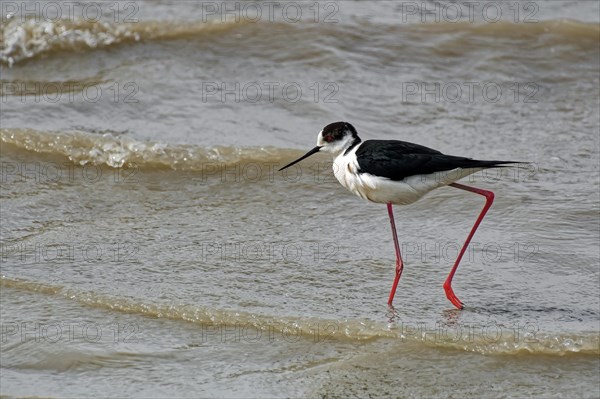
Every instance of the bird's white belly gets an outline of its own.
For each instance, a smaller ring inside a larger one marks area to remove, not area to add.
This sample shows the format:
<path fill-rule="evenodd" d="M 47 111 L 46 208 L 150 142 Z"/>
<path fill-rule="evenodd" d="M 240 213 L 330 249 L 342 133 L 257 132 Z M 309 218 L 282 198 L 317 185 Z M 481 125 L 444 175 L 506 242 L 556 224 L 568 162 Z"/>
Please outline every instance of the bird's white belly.
<path fill-rule="evenodd" d="M 435 174 L 410 176 L 401 181 L 397 181 L 365 173 L 358 173 L 358 164 L 349 157 L 341 155 L 334 160 L 333 167 L 334 174 L 340 184 L 353 193 L 364 199 L 377 203 L 391 203 L 397 205 L 406 205 L 416 201 L 432 190 L 452 183 L 481 169 L 463 169 L 459 168 L 445 172 Z"/>

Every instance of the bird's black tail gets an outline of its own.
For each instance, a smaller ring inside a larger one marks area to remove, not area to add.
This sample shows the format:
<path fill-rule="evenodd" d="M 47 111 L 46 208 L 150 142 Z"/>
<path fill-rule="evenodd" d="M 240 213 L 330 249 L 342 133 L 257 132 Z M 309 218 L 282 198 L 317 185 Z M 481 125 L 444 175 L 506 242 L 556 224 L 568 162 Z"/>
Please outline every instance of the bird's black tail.
<path fill-rule="evenodd" d="M 509 167 L 515 164 L 526 164 L 529 162 L 513 161 L 500 161 L 492 160 L 494 161 L 482 160 L 475 160 L 466 158 L 465 161 L 464 166 L 459 166 L 466 168 L 488 168 L 505 167 Z"/>

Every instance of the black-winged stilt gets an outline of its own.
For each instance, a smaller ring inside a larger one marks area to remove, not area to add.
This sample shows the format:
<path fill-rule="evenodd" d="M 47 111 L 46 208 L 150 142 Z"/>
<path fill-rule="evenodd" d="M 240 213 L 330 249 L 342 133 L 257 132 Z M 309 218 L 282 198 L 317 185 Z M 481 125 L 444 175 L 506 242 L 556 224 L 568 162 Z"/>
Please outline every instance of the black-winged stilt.
<path fill-rule="evenodd" d="M 450 186 L 482 195 L 486 197 L 486 202 L 463 246 L 443 286 L 447 297 L 460 310 L 465 306 L 455 295 L 451 286 L 452 280 L 466 249 L 479 225 L 493 202 L 494 196 L 493 192 L 456 183 L 460 179 L 481 170 L 516 163 L 512 161 L 485 161 L 443 154 L 439 151 L 416 144 L 394 140 L 369 140 L 362 142 L 353 126 L 345 122 L 336 122 L 325 126 L 318 135 L 317 146 L 298 159 L 279 169 L 281 171 L 320 151 L 332 153 L 334 157 L 333 166 L 334 174 L 339 182 L 350 191 L 364 199 L 377 203 L 387 204 L 396 253 L 396 270 L 395 277 L 388 300 L 388 306 L 392 304 L 403 267 L 393 214 L 392 205 L 406 205 L 416 201 L 432 190 L 444 186 Z"/>

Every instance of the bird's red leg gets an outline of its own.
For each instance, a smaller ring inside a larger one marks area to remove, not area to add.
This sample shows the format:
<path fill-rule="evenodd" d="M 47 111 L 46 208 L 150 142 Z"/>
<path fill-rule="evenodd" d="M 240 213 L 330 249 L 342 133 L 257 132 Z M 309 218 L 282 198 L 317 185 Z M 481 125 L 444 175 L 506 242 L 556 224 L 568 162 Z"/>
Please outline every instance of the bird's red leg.
<path fill-rule="evenodd" d="M 396 263 L 395 278 L 390 294 L 388 301 L 388 305 L 392 305 L 395 294 L 400 278 L 403 268 L 403 262 L 401 257 L 394 218 L 392 208 L 392 204 L 388 203 L 387 205 L 393 236 L 396 254 Z"/>
<path fill-rule="evenodd" d="M 494 200 L 494 193 L 490 191 L 480 189 L 456 183 L 452 183 L 450 186 L 475 193 L 482 195 L 486 197 L 486 202 L 482 210 L 466 240 L 445 282 L 443 286 L 447 297 L 457 308 L 462 309 L 464 306 L 462 302 L 456 297 L 451 286 L 452 279 L 465 252 L 474 234 Z"/>

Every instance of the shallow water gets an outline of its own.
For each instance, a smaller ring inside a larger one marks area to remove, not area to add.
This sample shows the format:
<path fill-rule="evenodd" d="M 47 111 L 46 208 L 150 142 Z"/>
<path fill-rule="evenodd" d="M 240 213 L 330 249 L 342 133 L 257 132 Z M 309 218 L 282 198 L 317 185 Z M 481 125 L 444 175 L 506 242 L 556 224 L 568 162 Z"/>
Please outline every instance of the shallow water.
<path fill-rule="evenodd" d="M 225 16 L 218 2 L 119 3 L 119 9 L 104 7 L 101 24 L 73 9 L 73 18 L 49 19 L 53 2 L 40 2 L 37 16 L 4 18 L 0 40 L 1 80 L 1 326 L 2 396 L 274 397 L 598 397 L 600 340 L 599 199 L 599 47 L 598 4 L 593 2 L 482 3 L 455 23 L 450 3 L 380 2 L 327 2 L 274 6 L 271 20 L 266 3 L 241 3 Z M 405 267 L 392 311 L 385 305 L 394 270 L 394 253 L 385 206 L 364 202 L 343 189 L 332 175 L 330 158 L 318 155 L 281 173 L 277 169 L 314 146 L 316 135 L 325 124 L 338 120 L 353 122 L 362 138 L 402 139 L 430 146 L 450 154 L 531 162 L 515 168 L 476 173 L 462 182 L 495 191 L 496 199 L 459 268 L 452 286 L 467 308 L 458 312 L 446 299 L 441 286 L 483 202 L 478 196 L 448 188 L 437 190 L 411 206 L 394 208 Z M 253 6 L 265 13 L 257 20 L 251 20 Z M 493 22 L 495 7 L 503 14 Z M 298 5 L 303 17 L 291 14 Z"/>

